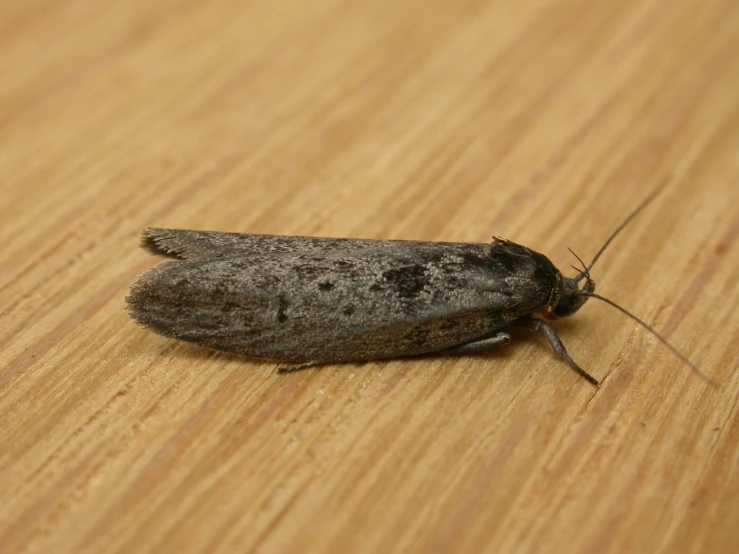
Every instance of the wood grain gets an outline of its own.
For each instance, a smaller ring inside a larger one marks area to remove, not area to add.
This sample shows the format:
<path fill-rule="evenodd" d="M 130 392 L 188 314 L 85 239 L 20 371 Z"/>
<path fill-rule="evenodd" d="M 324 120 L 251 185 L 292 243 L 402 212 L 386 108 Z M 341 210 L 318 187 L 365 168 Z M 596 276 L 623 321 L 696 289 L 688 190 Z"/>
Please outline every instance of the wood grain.
<path fill-rule="evenodd" d="M 252 0 L 132 0 L 125 2 L 6 0 L 0 4 L 0 465 L 0 552 L 497 552 L 738 552 L 739 548 L 739 342 L 739 4 L 732 0 L 476 0 Z M 604 383 L 595 390 L 552 355 L 544 341 L 523 334 L 515 344 L 488 356 L 336 366 L 277 376 L 274 365 L 206 351 L 149 334 L 129 321 L 122 299 L 137 274 L 157 261 L 138 248 L 138 234 L 146 225 L 281 234 L 485 242 L 499 234 L 545 253 L 562 269 L 572 262 L 567 245 L 587 259 L 631 209 L 669 175 L 667 190 L 634 222 L 593 271 L 600 292 L 640 314 L 722 385 L 713 392 L 634 323 L 595 301 L 557 328 L 574 358 Z"/>

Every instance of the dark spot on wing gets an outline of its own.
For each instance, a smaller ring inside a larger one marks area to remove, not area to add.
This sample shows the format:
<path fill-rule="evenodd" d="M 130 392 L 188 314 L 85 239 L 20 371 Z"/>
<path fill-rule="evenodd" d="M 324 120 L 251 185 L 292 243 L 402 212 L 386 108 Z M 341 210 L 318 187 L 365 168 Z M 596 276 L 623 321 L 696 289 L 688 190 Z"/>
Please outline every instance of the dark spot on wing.
<path fill-rule="evenodd" d="M 382 273 L 382 277 L 389 287 L 395 291 L 397 295 L 403 298 L 412 298 L 416 297 L 424 291 L 430 284 L 427 268 L 422 265 L 414 264 L 388 270 Z"/>
<path fill-rule="evenodd" d="M 334 288 L 334 284 L 330 282 L 325 281 L 318 284 L 318 288 L 322 291 L 330 291 Z"/>
<path fill-rule="evenodd" d="M 355 311 L 355 307 L 352 305 L 347 305 L 342 311 L 342 312 L 345 316 L 349 316 L 353 315 Z"/>
<path fill-rule="evenodd" d="M 277 318 L 278 322 L 283 323 L 288 320 L 288 316 L 286 311 L 289 305 L 288 301 L 284 295 L 280 295 L 278 298 L 278 303 Z"/>

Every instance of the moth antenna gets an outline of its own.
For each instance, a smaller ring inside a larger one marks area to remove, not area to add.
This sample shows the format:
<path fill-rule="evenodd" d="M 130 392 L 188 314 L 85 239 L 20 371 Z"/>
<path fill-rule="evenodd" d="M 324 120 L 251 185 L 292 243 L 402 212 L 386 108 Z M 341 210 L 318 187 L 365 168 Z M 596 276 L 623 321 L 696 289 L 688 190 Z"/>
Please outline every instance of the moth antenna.
<path fill-rule="evenodd" d="M 580 274 L 585 276 L 586 278 L 590 279 L 590 276 L 589 271 L 586 265 L 583 261 L 572 249 L 568 247 L 568 249 L 573 255 L 580 263 L 583 267 L 585 271 L 582 271 L 578 269 L 573 266 L 570 266 L 574 269 Z"/>
<path fill-rule="evenodd" d="M 673 346 L 652 327 L 641 319 L 629 311 L 607 298 L 594 293 L 583 291 L 579 291 L 575 296 L 584 296 L 597 299 L 617 309 L 642 326 L 661 342 L 678 358 L 697 376 L 707 384 L 714 388 L 719 388 L 719 384 L 706 375 L 692 362 L 684 355 Z"/>
<path fill-rule="evenodd" d="M 606 241 L 594 257 L 590 264 L 586 268 L 586 272 L 589 272 L 603 253 L 624 228 L 664 189 L 667 183 L 671 179 L 671 175 L 668 175 L 659 187 L 643 201 L 641 203 L 615 230 Z M 575 282 L 579 282 L 584 277 L 584 273 L 575 278 Z"/>

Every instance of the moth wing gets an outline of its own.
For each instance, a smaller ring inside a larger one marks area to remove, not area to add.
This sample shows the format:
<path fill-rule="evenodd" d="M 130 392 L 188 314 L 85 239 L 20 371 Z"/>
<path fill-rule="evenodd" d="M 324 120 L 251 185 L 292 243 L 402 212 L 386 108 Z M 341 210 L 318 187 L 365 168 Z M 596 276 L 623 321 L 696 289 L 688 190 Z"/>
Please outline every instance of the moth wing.
<path fill-rule="evenodd" d="M 319 237 L 267 235 L 261 234 L 248 234 L 157 228 L 148 228 L 143 231 L 141 246 L 152 254 L 178 259 L 194 260 L 213 259 L 241 256 L 266 256 L 273 257 L 278 255 L 305 252 L 327 252 L 341 250 L 390 249 L 399 243 L 415 243 L 415 241 L 396 241 L 365 239 L 327 238 Z"/>
<path fill-rule="evenodd" d="M 386 358 L 433 352 L 479 339 L 541 305 L 551 291 L 534 287 L 527 275 L 535 270 L 536 262 L 517 251 L 504 251 L 494 245 L 447 243 L 410 243 L 399 241 L 390 250 L 386 247 L 282 254 L 278 256 L 176 261 L 162 264 L 145 273 L 134 286 L 128 302 L 132 316 L 143 325 L 166 336 L 256 358 L 298 361 L 347 361 Z"/>

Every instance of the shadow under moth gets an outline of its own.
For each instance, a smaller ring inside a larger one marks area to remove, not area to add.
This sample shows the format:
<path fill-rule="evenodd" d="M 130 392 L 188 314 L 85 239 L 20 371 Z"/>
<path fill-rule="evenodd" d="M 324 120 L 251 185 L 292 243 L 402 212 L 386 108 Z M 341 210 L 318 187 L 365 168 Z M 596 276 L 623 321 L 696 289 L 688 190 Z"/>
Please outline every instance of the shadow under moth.
<path fill-rule="evenodd" d="M 556 353 L 591 384 L 599 382 L 575 363 L 548 321 L 574 314 L 592 297 L 616 307 L 651 332 L 705 381 L 713 383 L 645 322 L 598 294 L 589 271 L 617 234 L 652 200 L 659 190 L 644 201 L 611 235 L 589 265 L 583 264 L 575 278 L 565 277 L 545 255 L 499 237 L 489 244 L 392 240 L 373 240 L 262 235 L 150 228 L 143 231 L 142 246 L 151 253 L 175 259 L 142 273 L 126 300 L 131 317 L 141 325 L 161 335 L 252 358 L 284 361 L 296 364 L 279 370 L 287 372 L 321 364 L 375 360 L 424 355 L 457 355 L 478 353 L 510 343 L 512 326 L 542 332 Z"/>

